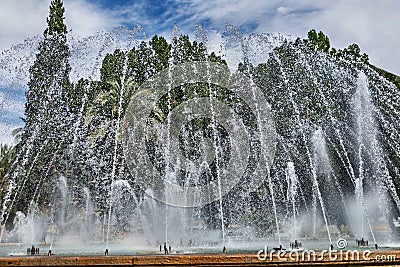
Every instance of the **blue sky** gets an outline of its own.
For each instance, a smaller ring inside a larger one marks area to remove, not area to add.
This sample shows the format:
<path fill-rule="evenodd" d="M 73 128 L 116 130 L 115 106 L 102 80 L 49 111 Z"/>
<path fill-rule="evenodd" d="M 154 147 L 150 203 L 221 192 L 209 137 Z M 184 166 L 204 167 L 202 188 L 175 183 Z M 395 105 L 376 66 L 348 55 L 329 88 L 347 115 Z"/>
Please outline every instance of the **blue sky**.
<path fill-rule="evenodd" d="M 226 24 L 232 24 L 238 26 L 244 33 L 261 32 L 278 32 L 301 37 L 305 37 L 309 29 L 321 30 L 329 36 L 333 45 L 339 49 L 353 43 L 359 44 L 363 51 L 369 54 L 372 62 L 400 75 L 400 38 L 398 33 L 400 28 L 400 0 L 337 0 L 333 1 L 325 0 L 318 1 L 310 0 L 287 0 L 283 1 L 269 0 L 220 0 L 216 1 L 198 0 L 168 0 L 164 1 L 146 0 L 63 0 L 66 8 L 66 21 L 73 34 L 86 36 L 102 30 L 110 30 L 121 25 L 130 26 L 140 24 L 149 36 L 156 34 L 170 34 L 174 24 L 178 24 L 184 33 L 190 33 L 194 31 L 196 25 L 200 24 L 211 32 L 223 32 Z M 8 48 L 11 44 L 20 42 L 26 38 L 43 32 L 48 11 L 49 0 L 0 0 L 1 7 L 0 14 L 0 50 Z"/>
<path fill-rule="evenodd" d="M 227 23 L 237 26 L 243 34 L 276 32 L 304 38 L 310 29 L 321 30 L 329 36 L 332 45 L 337 48 L 342 48 L 354 43 L 359 44 L 362 51 L 368 54 L 372 63 L 396 74 L 400 74 L 400 18 L 400 1 L 396 0 L 323 0 L 319 1 L 309 0 L 286 0 L 282 1 L 268 0 L 221 0 L 217 1 L 197 0 L 169 0 L 165 1 L 145 0 L 64 0 L 66 22 L 71 35 L 83 37 L 92 35 L 99 31 L 109 31 L 119 26 L 133 27 L 139 24 L 149 38 L 155 34 L 169 37 L 172 33 L 174 25 L 178 25 L 182 33 L 194 36 L 196 25 L 201 24 L 206 31 L 210 43 L 214 43 L 225 32 Z M 41 35 L 45 27 L 50 0 L 0 0 L 0 51 L 8 49 L 11 45 L 21 43 L 24 39 L 37 35 Z M 0 113 L 0 142 L 10 142 L 9 132 L 11 128 L 22 124 L 19 118 L 23 113 L 23 94 L 10 90 L 0 89 L 0 107 L 8 106 Z"/>

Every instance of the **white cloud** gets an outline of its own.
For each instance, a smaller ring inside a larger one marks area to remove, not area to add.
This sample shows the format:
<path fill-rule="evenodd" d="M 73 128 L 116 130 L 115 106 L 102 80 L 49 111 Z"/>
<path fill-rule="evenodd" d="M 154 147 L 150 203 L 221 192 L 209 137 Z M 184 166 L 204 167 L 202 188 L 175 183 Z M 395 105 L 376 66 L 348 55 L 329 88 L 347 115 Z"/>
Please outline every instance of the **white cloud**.
<path fill-rule="evenodd" d="M 245 0 L 227 1 L 209 1 L 197 0 L 190 3 L 190 8 L 176 10 L 179 16 L 191 9 L 192 14 L 186 18 L 184 23 L 180 23 L 181 27 L 186 28 L 181 24 L 193 25 L 204 19 L 211 20 L 211 27 L 217 28 L 222 33 L 227 23 L 239 26 L 251 22 L 255 32 L 277 32 L 305 38 L 310 29 L 322 30 L 330 38 L 332 45 L 339 49 L 354 43 L 360 44 L 361 50 L 370 56 L 371 63 L 400 75 L 400 38 L 399 34 L 400 24 L 399 14 L 400 10 L 400 1 L 394 0 L 384 0 L 380 1 L 364 0 L 312 1 L 308 0 L 298 1 L 289 0 L 277 2 L 273 1 L 249 1 Z"/>
<path fill-rule="evenodd" d="M 112 12 L 102 9 L 86 0 L 71 0 L 67 1 L 64 1 L 65 11 L 65 21 L 67 26 L 71 30 L 73 35 L 84 36 L 88 36 L 93 34 L 99 31 L 106 30 L 110 30 L 118 26 L 120 22 L 118 18 L 114 16 Z"/>
<path fill-rule="evenodd" d="M 285 7 L 282 6 L 277 8 L 277 13 L 280 14 L 287 14 L 289 10 L 287 9 L 289 8 Z"/>
<path fill-rule="evenodd" d="M 50 0 L 24 0 L 20 1 L 10 0 L 1 0 L 0 17 L 0 50 L 8 49 L 13 44 L 21 43 L 25 39 L 33 36 L 42 34 L 46 26 L 46 19 L 48 15 Z M 65 0 L 64 2 L 66 23 L 69 30 L 72 29 L 73 35 L 86 36 L 102 30 L 110 30 L 118 25 L 118 19 L 109 12 L 101 9 L 87 0 Z"/>
<path fill-rule="evenodd" d="M 341 47 L 346 46 L 352 43 L 358 43 L 363 51 L 370 55 L 370 62 L 400 75 L 400 37 L 399 33 L 400 27 L 400 21 L 399 17 L 400 11 L 400 1 L 392 0 L 375 1 L 371 0 L 366 1 L 358 0 L 349 1 L 342 0 L 338 1 L 334 1 L 314 22 L 327 32 L 333 44 Z"/>
<path fill-rule="evenodd" d="M 47 15 L 48 5 L 49 2 L 45 0 L 26 0 L 17 2 L 13 0 L 1 0 L 0 17 L 0 49 L 2 50 L 7 48 L 13 44 L 22 42 L 26 38 L 39 33 L 45 28 L 45 19 Z"/>
<path fill-rule="evenodd" d="M 358 0 L 318 1 L 304 0 L 300 1 L 288 0 L 278 2 L 272 1 L 227 0 L 215 1 L 196 0 L 190 1 L 177 0 L 168 3 L 143 0 L 129 2 L 125 5 L 113 6 L 107 10 L 88 0 L 64 0 L 66 22 L 73 35 L 86 36 L 102 30 L 110 30 L 120 25 L 130 25 L 141 24 L 150 35 L 164 33 L 173 27 L 176 22 L 187 35 L 193 32 L 196 24 L 206 22 L 209 31 L 224 32 L 226 24 L 241 26 L 243 30 L 259 32 L 279 32 L 290 35 L 305 37 L 308 31 L 313 28 L 324 31 L 330 38 L 333 45 L 338 48 L 342 48 L 354 43 L 358 43 L 363 51 L 369 55 L 371 62 L 396 74 L 400 74 L 400 38 L 398 34 L 400 23 L 398 16 L 400 12 L 400 1 L 394 0 Z M 24 39 L 43 32 L 48 11 L 49 0 L 26 0 L 22 1 L 8 0 L 1 0 L 0 19 L 0 50 L 7 48 L 13 43 L 19 43 Z M 163 6 L 160 14 L 151 14 L 150 10 L 159 8 Z"/>

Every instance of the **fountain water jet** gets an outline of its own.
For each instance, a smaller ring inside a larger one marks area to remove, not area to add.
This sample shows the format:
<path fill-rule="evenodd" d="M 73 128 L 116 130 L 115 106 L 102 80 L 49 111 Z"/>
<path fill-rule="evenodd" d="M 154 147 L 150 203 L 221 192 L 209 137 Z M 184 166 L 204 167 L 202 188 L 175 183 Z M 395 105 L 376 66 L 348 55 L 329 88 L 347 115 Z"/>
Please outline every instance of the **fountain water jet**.
<path fill-rule="evenodd" d="M 287 165 L 286 173 L 287 185 L 288 190 L 287 193 L 287 199 L 289 203 L 291 203 L 292 209 L 293 223 L 292 221 L 293 233 L 292 240 L 298 239 L 297 238 L 297 230 L 296 209 L 296 200 L 298 184 L 298 179 L 295 170 L 293 162 L 288 162 Z"/>
<path fill-rule="evenodd" d="M 233 34 L 235 39 L 239 41 L 241 50 L 241 55 L 243 60 L 243 64 L 245 68 L 245 74 L 249 76 L 251 75 L 249 58 L 248 51 L 248 47 L 245 42 L 238 28 L 232 25 L 227 26 L 227 30 Z M 277 211 L 277 207 L 276 203 L 275 196 L 272 179 L 270 173 L 270 168 L 272 167 L 267 164 L 266 168 L 266 172 L 267 176 L 269 189 L 271 196 L 272 204 L 274 215 L 276 228 L 278 239 L 279 244 L 281 247 L 281 238 L 280 229 Z M 255 105 L 255 110 L 257 122 L 259 126 L 264 118 L 260 117 L 261 112 L 260 112 L 257 99 L 256 98 L 256 94 L 255 89 L 256 85 L 253 80 L 250 80 L 251 84 L 252 97 Z M 267 133 L 262 132 L 260 129 L 257 129 L 260 137 L 261 143 L 261 149 L 264 150 L 266 145 L 263 143 L 264 137 Z M 265 162 L 269 163 L 268 162 L 267 156 L 272 157 L 274 155 L 267 155 L 264 153 L 262 153 L 262 157 L 264 157 Z M 262 165 L 261 168 L 265 168 Z"/>
<path fill-rule="evenodd" d="M 124 62 L 123 68 L 124 67 L 123 75 L 121 78 L 120 82 L 121 82 L 120 86 L 118 111 L 116 124 L 114 144 L 114 148 L 112 168 L 111 175 L 111 184 L 109 194 L 109 202 L 108 221 L 107 225 L 106 246 L 106 250 L 108 250 L 109 246 L 109 239 L 111 219 L 112 207 L 113 188 L 112 185 L 114 182 L 116 173 L 118 148 L 120 129 L 120 123 L 122 112 L 122 106 L 126 80 L 125 77 L 127 62 Z M 117 84 L 113 86 L 118 86 Z"/>

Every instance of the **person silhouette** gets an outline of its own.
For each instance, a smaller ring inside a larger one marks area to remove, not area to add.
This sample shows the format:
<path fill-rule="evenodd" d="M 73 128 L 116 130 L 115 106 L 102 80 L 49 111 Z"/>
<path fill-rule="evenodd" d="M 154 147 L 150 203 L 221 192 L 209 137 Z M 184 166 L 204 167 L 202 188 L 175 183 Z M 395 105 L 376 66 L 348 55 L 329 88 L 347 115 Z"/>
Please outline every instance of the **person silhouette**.
<path fill-rule="evenodd" d="M 164 244 L 164 254 L 168 254 L 168 250 L 166 242 Z"/>

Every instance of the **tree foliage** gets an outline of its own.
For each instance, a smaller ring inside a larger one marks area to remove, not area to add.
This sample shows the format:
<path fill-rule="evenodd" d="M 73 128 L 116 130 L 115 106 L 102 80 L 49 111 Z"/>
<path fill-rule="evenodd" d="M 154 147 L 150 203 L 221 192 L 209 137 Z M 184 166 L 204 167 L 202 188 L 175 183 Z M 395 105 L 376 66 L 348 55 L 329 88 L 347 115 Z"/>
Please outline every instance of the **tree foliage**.
<path fill-rule="evenodd" d="M 318 49 L 325 52 L 329 52 L 330 46 L 330 41 L 328 37 L 321 31 L 318 33 L 313 29 L 308 32 L 308 39 L 310 43 L 317 47 L 317 49 Z"/>
<path fill-rule="evenodd" d="M 25 115 L 25 124 L 21 136 L 21 141 L 16 147 L 16 153 L 20 158 L 17 163 L 8 171 L 17 184 L 17 189 L 13 193 L 18 195 L 18 202 L 12 208 L 25 211 L 29 208 L 29 204 L 33 198 L 39 197 L 35 189 L 39 185 L 54 184 L 53 174 L 56 169 L 60 172 L 65 172 L 65 155 L 63 151 L 71 141 L 70 128 L 71 121 L 67 98 L 74 90 L 69 80 L 70 67 L 69 60 L 70 53 L 66 37 L 66 26 L 64 22 L 64 10 L 62 1 L 55 0 L 51 2 L 49 16 L 47 20 L 47 26 L 44 32 L 44 39 L 39 42 L 36 58 L 29 70 L 30 78 L 28 84 L 29 89 L 26 94 Z M 50 194 L 40 194 L 40 202 L 47 203 L 51 201 Z"/>
<path fill-rule="evenodd" d="M 351 44 L 346 48 L 338 50 L 330 46 L 330 41 L 327 35 L 326 35 L 321 31 L 318 33 L 313 29 L 308 32 L 308 39 L 304 40 L 309 43 L 317 49 L 337 58 L 348 60 L 350 62 L 357 63 L 361 62 L 367 64 L 369 60 L 368 55 L 364 53 L 362 55 L 360 47 L 356 44 Z"/>
<path fill-rule="evenodd" d="M 65 7 L 64 9 L 62 0 L 53 0 L 50 4 L 50 11 L 49 16 L 47 19 L 47 24 L 48 26 L 44 32 L 45 37 L 48 35 L 56 35 L 65 34 L 67 33 L 67 29 L 65 24 L 64 23 L 64 17 Z"/>

